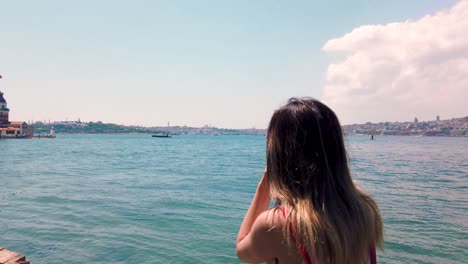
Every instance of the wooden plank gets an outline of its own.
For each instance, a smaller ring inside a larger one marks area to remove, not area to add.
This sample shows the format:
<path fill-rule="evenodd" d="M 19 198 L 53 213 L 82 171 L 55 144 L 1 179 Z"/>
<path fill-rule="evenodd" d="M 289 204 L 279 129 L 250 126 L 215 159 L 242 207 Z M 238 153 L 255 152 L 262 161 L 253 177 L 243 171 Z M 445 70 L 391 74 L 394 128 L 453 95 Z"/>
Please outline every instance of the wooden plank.
<path fill-rule="evenodd" d="M 4 264 L 15 264 L 20 263 L 26 260 L 26 257 L 20 254 L 17 255 L 17 256 L 11 259 L 7 262 Z"/>
<path fill-rule="evenodd" d="M 8 249 L 4 249 L 0 251 L 0 264 L 6 263 L 7 262 L 17 256 L 18 256 L 18 253 L 7 250 Z"/>

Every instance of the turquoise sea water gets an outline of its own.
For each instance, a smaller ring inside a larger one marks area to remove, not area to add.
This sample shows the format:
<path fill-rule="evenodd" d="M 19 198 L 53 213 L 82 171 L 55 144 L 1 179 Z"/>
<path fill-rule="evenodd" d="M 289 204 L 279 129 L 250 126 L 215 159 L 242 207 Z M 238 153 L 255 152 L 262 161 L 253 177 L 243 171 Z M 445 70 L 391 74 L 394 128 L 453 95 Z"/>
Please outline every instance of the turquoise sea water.
<path fill-rule="evenodd" d="M 235 239 L 240 224 L 263 171 L 265 145 L 263 136 L 178 136 L 168 139 L 137 135 L 59 135 L 56 139 L 0 140 L 0 246 L 25 254 L 34 264 L 69 263 L 239 263 L 235 255 Z M 379 263 L 466 263 L 468 256 L 468 138 L 398 137 L 378 137 L 373 142 L 366 137 L 349 137 L 347 143 L 354 178 L 379 202 L 385 222 L 385 252 L 378 252 Z"/>

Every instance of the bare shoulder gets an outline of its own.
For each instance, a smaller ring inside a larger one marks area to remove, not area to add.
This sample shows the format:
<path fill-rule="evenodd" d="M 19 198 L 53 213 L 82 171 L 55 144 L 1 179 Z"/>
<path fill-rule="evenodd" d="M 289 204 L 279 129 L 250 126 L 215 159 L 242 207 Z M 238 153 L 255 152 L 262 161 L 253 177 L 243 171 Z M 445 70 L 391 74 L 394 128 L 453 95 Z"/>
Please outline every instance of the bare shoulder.
<path fill-rule="evenodd" d="M 302 263 L 302 258 L 298 251 L 295 244 L 288 243 L 288 240 L 284 237 L 284 233 L 283 231 L 286 224 L 286 220 L 284 215 L 282 209 L 278 208 L 273 208 L 264 212 L 257 218 L 257 222 L 265 237 L 264 243 L 268 247 L 273 251 L 275 256 L 279 263 Z"/>
<path fill-rule="evenodd" d="M 272 208 L 268 210 L 259 215 L 257 219 L 256 218 L 256 223 L 261 229 L 269 231 L 282 231 L 285 223 L 285 220 L 282 211 L 278 208 Z"/>
<path fill-rule="evenodd" d="M 279 245 L 283 244 L 283 228 L 285 224 L 285 220 L 283 216 L 281 211 L 277 208 L 272 208 L 260 214 L 255 221 L 253 228 L 254 233 L 256 237 L 263 237 L 264 241 L 269 241 L 269 244 L 275 244 Z"/>
<path fill-rule="evenodd" d="M 262 213 L 256 218 L 248 235 L 240 241 L 238 241 L 236 248 L 237 254 L 242 261 L 257 263 L 266 261 L 269 263 L 275 259 L 279 259 L 284 246 L 282 244 L 282 228 L 280 220 L 275 209 L 271 209 Z"/>

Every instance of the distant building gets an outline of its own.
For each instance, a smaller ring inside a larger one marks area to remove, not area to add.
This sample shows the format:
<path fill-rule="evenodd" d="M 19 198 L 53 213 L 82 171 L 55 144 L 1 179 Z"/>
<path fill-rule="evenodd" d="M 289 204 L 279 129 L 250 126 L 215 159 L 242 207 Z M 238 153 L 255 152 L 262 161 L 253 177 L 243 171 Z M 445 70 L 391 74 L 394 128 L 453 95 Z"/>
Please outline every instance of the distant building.
<path fill-rule="evenodd" d="M 9 110 L 7 106 L 7 103 L 4 97 L 2 92 L 0 92 L 0 127 L 6 126 L 9 125 Z"/>
<path fill-rule="evenodd" d="M 436 121 L 439 122 L 440 120 L 440 116 L 438 114 L 436 117 Z"/>
<path fill-rule="evenodd" d="M 7 107 L 7 103 L 2 92 L 0 92 L 0 138 L 25 138 L 32 137 L 34 133 L 33 125 L 32 127 L 25 122 L 19 121 L 9 121 L 9 108 Z"/>
<path fill-rule="evenodd" d="M 417 124 L 418 122 L 418 118 L 416 116 L 414 119 L 414 123 Z"/>

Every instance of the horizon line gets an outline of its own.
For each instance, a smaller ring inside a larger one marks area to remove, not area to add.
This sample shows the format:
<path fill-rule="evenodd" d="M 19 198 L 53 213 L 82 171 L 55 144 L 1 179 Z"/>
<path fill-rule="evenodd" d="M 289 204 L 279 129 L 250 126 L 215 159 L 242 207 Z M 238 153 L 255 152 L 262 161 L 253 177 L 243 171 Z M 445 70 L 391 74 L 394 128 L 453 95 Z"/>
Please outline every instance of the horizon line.
<path fill-rule="evenodd" d="M 56 120 L 52 121 L 48 120 L 49 121 L 43 120 L 44 121 L 39 120 L 35 121 L 33 120 L 23 121 L 32 124 L 40 122 L 44 124 L 65 123 L 82 123 L 86 124 L 91 123 L 95 123 L 110 124 L 131 127 L 142 127 L 146 128 L 163 127 L 177 127 L 200 128 L 212 128 L 223 129 L 244 130 L 252 129 L 257 130 L 265 130 L 268 128 L 259 128 L 255 127 L 245 128 L 247 127 L 241 128 L 221 127 L 213 126 L 210 124 L 206 124 L 202 126 L 180 125 L 170 125 L 166 126 L 162 125 L 156 125 L 148 126 L 142 125 L 124 124 L 120 124 L 111 122 L 99 121 L 101 120 L 95 121 L 82 121 L 80 119 L 76 120 Z M 387 123 L 412 123 L 415 121 L 380 121 L 376 122 L 366 121 L 367 122 L 360 123 L 340 124 L 341 126 L 358 125 L 363 125 L 368 123 L 372 124 Z M 468 118 L 468 115 L 458 117 L 453 117 L 446 119 L 442 119 L 439 121 L 447 121 L 455 119 L 459 119 Z M 419 120 L 418 118 L 418 122 L 426 122 L 437 121 L 436 119 L 432 120 Z M 14 122 L 13 120 L 9 122 Z"/>

